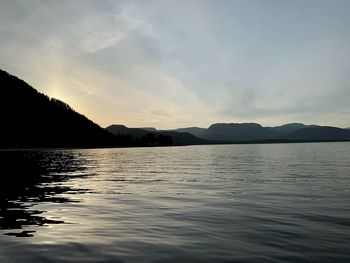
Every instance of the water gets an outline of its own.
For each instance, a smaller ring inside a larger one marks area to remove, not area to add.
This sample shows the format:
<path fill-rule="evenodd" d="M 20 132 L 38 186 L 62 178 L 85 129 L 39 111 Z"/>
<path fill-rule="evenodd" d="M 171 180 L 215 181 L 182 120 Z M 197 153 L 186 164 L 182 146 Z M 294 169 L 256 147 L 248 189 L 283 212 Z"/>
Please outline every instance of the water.
<path fill-rule="evenodd" d="M 22 184 L 18 187 L 19 180 L 12 179 L 3 186 L 0 202 L 0 262 L 350 262 L 350 143 L 307 143 L 303 144 L 226 145 L 155 148 L 97 149 L 46 151 L 2 152 L 3 157 L 9 154 L 16 156 L 14 164 L 7 158 L 7 167 L 22 167 L 23 157 L 45 169 L 36 172 L 36 167 L 30 173 L 42 174 L 24 182 L 27 174 L 19 169 Z M 1 172 L 1 178 L 11 175 L 12 169 Z"/>

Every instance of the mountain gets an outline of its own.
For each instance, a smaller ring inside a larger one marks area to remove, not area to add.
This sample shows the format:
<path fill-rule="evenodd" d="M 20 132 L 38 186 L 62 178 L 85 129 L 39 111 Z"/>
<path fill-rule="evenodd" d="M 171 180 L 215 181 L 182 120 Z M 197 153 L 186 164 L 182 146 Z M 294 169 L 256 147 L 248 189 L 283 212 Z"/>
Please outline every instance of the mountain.
<path fill-rule="evenodd" d="M 115 135 L 130 135 L 134 137 L 138 137 L 139 138 L 145 136 L 150 132 L 144 129 L 138 128 L 129 128 L 123 125 L 119 125 L 113 124 L 115 125 L 111 125 L 105 128 L 107 131 Z"/>
<path fill-rule="evenodd" d="M 152 132 L 156 132 L 158 130 L 156 128 L 152 127 L 141 127 L 143 128 L 139 128 L 141 129 Z"/>
<path fill-rule="evenodd" d="M 111 125 L 107 127 L 106 126 L 106 130 L 115 135 L 120 136 L 129 136 L 130 139 L 136 142 L 143 144 L 150 138 L 155 138 L 152 140 L 147 142 L 146 145 L 153 146 L 153 144 L 159 146 L 164 145 L 159 142 L 159 137 L 164 143 L 166 139 L 167 145 L 184 145 L 205 144 L 210 143 L 193 135 L 187 132 L 167 131 L 159 131 L 155 129 L 147 130 L 139 128 L 129 128 L 123 125 Z"/>
<path fill-rule="evenodd" d="M 318 141 L 339 140 L 350 140 L 350 130 L 333 127 L 325 126 L 316 126 L 312 127 L 309 127 L 297 130 L 292 132 L 287 135 L 287 138 L 290 140 L 314 141 Z"/>
<path fill-rule="evenodd" d="M 109 132 L 114 135 L 122 138 L 125 143 L 125 146 L 170 146 L 174 144 L 173 140 L 170 136 L 166 136 L 152 132 L 139 128 L 129 128 L 123 125 L 118 125 L 114 124 L 104 128 Z"/>
<path fill-rule="evenodd" d="M 329 141 L 350 140 L 350 130 L 333 127 L 310 125 L 306 125 L 299 123 L 292 123 L 274 127 L 264 127 L 256 123 L 215 123 L 208 128 L 190 127 L 167 131 L 159 131 L 152 127 L 140 128 L 129 128 L 123 125 L 112 125 L 104 129 L 81 114 L 75 111 L 67 104 L 59 100 L 46 96 L 18 78 L 0 70 L 0 82 L 1 86 L 0 109 L 1 126 L 0 131 L 0 148 L 8 148 L 89 147 L 138 146 L 160 146 L 229 143 L 279 142 L 314 141 Z"/>
<path fill-rule="evenodd" d="M 348 129 L 344 129 L 332 127 L 313 125 L 307 125 L 300 123 L 291 123 L 274 127 L 264 127 L 259 124 L 253 123 L 217 123 L 210 126 L 208 129 L 195 127 L 177 129 L 174 131 L 186 131 L 202 139 L 204 139 L 213 143 L 236 143 L 243 142 L 241 143 L 258 142 L 285 142 L 308 141 L 327 141 L 350 140 L 349 131 Z"/>
<path fill-rule="evenodd" d="M 220 140 L 244 141 L 253 140 L 266 140 L 275 139 L 280 137 L 279 133 L 270 128 L 263 127 L 259 124 L 253 123 L 240 123 L 242 124 L 235 123 L 231 123 L 227 124 L 223 123 L 218 123 L 212 125 L 209 127 L 205 136 L 206 139 L 214 140 L 218 140 L 220 137 Z"/>
<path fill-rule="evenodd" d="M 209 144 L 214 143 L 197 137 L 190 133 L 186 132 L 182 132 L 166 131 L 162 131 L 158 133 L 166 136 L 170 136 L 173 140 L 174 141 L 174 145 L 198 145 Z"/>
<path fill-rule="evenodd" d="M 194 127 L 189 127 L 187 128 L 179 128 L 174 130 L 174 131 L 179 132 L 186 132 L 191 134 L 197 137 L 201 138 L 205 137 L 205 135 L 207 131 L 208 130 L 204 128 Z"/>
<path fill-rule="evenodd" d="M 283 134 L 287 134 L 294 131 L 307 127 L 305 124 L 299 123 L 290 123 L 288 124 L 282 125 L 280 126 L 272 127 L 272 129 Z"/>
<path fill-rule="evenodd" d="M 1 124 L 0 135 L 0 148 L 61 147 L 101 147 L 119 144 L 117 138 L 81 114 L 77 113 L 67 104 L 59 100 L 47 97 L 20 79 L 4 71 L 0 70 L 0 82 L 1 86 L 0 109 Z"/>

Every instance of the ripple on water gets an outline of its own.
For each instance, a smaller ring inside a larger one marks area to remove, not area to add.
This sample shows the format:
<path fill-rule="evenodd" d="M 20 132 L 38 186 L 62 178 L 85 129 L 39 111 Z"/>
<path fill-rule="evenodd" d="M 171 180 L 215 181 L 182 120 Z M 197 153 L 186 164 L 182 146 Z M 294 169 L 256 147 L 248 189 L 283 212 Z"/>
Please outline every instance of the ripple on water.
<path fill-rule="evenodd" d="M 2 174 L 0 203 L 0 262 L 82 262 L 287 262 L 349 262 L 350 227 L 350 188 L 350 143 L 314 143 L 303 144 L 230 145 L 159 148 L 109 149 L 50 151 L 0 152 Z"/>

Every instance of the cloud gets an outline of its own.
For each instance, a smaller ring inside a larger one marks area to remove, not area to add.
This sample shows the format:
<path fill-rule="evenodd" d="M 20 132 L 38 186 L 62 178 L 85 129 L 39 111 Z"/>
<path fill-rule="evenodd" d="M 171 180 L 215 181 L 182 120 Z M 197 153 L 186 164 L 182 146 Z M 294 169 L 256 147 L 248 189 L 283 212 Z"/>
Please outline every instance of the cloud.
<path fill-rule="evenodd" d="M 154 32 L 150 23 L 146 20 L 144 16 L 139 13 L 135 6 L 130 4 L 128 5 L 123 5 L 114 15 L 114 12 L 105 14 L 101 14 L 101 13 L 94 15 L 88 17 L 82 21 L 79 26 L 82 30 L 81 36 L 77 44 L 82 50 L 89 53 L 93 53 L 106 48 L 113 46 L 117 44 L 134 31 L 137 31 L 148 36 L 154 36 Z"/>
<path fill-rule="evenodd" d="M 350 37 L 348 33 L 350 22 L 349 1 L 338 1 L 334 4 L 327 1 L 293 1 L 289 2 L 267 1 L 263 4 L 259 1 L 196 1 L 178 2 L 158 0 L 142 1 L 55 1 L 34 0 L 29 2 L 13 0 L 0 2 L 0 59 L 2 68 L 25 79 L 41 91 L 60 98 L 72 104 L 73 108 L 86 114 L 104 126 L 115 122 L 133 126 L 146 126 L 153 125 L 159 128 L 167 128 L 179 126 L 207 126 L 216 121 L 256 121 L 265 124 L 293 121 L 316 121 L 320 124 L 350 126 L 345 114 L 349 111 L 350 81 Z"/>

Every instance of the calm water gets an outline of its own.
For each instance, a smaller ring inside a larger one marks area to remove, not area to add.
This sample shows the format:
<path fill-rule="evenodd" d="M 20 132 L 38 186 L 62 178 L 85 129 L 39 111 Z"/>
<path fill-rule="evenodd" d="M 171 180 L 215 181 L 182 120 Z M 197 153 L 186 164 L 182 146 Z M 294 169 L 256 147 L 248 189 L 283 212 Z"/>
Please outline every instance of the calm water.
<path fill-rule="evenodd" d="M 0 262 L 350 262 L 350 143 L 312 143 L 300 144 L 231 145 L 158 148 L 145 148 L 15 152 L 16 156 L 25 156 L 25 160 L 39 164 L 43 169 L 40 176 L 20 184 L 16 178 L 4 185 L 0 198 Z M 11 171 L 5 170 L 0 177 L 11 176 Z M 23 159 L 17 159 L 15 167 L 21 167 Z"/>

